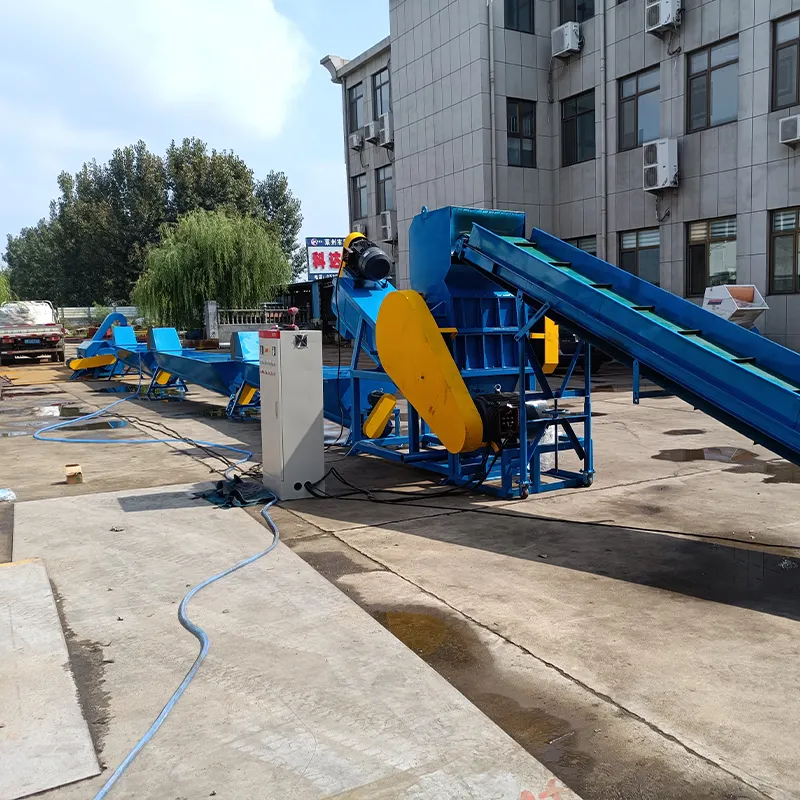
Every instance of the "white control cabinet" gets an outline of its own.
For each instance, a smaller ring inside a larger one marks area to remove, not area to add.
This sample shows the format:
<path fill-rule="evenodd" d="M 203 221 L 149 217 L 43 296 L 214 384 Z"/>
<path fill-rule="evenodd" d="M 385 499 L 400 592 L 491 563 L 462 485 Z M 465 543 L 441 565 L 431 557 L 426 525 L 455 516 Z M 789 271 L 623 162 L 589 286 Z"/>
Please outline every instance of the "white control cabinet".
<path fill-rule="evenodd" d="M 324 474 L 324 437 L 322 371 L 322 340 L 320 331 L 267 330 L 259 332 L 260 356 L 260 374 L 263 483 L 280 499 L 285 500 L 310 496 L 303 484 L 320 480 Z"/>

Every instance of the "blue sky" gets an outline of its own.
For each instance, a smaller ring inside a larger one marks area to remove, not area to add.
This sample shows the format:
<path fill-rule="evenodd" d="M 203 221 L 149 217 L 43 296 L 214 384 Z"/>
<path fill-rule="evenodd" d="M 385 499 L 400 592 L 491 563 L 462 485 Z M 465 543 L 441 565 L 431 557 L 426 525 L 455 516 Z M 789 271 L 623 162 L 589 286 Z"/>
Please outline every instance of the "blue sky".
<path fill-rule="evenodd" d="M 0 27 L 4 37 L 0 53 L 0 254 L 5 248 L 5 236 L 46 217 L 50 200 L 57 195 L 56 177 L 61 170 L 75 172 L 87 159 L 107 160 L 114 148 L 143 139 L 151 150 L 162 154 L 171 140 L 195 135 L 217 149 L 232 149 L 244 159 L 259 179 L 271 169 L 283 170 L 304 208 L 303 236 L 345 236 L 347 210 L 341 115 L 341 92 L 318 61 L 329 52 L 350 59 L 388 35 L 388 0 L 94 0 L 14 0 L 0 3 Z"/>

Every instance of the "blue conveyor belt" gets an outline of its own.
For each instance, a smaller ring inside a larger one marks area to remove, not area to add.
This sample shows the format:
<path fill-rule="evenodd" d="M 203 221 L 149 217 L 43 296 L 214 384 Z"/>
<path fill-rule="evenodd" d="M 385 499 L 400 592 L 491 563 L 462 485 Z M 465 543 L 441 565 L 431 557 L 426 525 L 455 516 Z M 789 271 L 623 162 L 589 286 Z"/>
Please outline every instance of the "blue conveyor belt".
<path fill-rule="evenodd" d="M 757 334 L 740 327 L 535 228 L 530 240 L 496 234 L 475 223 L 468 237 L 457 244 L 456 255 L 509 290 L 520 293 L 534 305 L 549 305 L 548 315 L 623 363 L 639 362 L 640 374 L 785 458 L 800 465 L 800 355 Z"/>

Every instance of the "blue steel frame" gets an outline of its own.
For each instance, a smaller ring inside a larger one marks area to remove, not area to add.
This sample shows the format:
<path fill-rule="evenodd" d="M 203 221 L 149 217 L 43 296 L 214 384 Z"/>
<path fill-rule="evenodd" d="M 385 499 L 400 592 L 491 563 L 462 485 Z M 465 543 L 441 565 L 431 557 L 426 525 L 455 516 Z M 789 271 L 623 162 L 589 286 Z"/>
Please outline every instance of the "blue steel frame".
<path fill-rule="evenodd" d="M 368 453 L 397 462 L 408 463 L 441 475 L 443 484 L 475 486 L 477 490 L 506 499 L 563 488 L 590 486 L 594 476 L 591 430 L 591 346 L 585 342 L 580 343 L 559 386 L 553 387 L 544 372 L 531 343 L 530 332 L 550 308 L 544 304 L 532 314 L 526 300 L 518 293 L 516 300 L 520 324 L 515 337 L 519 354 L 520 437 L 517 445 L 494 450 L 487 446 L 466 454 L 450 454 L 409 403 L 407 434 L 400 433 L 400 411 L 395 408 L 393 433 L 389 436 L 371 440 L 363 435 L 363 424 L 370 409 L 353 407 L 349 454 Z M 366 343 L 367 323 L 361 320 L 354 341 L 350 373 L 352 398 L 361 398 L 360 381 L 383 376 L 391 380 L 382 369 L 378 356 Z M 544 400 L 552 403 L 552 409 L 538 418 L 528 420 L 525 401 Z M 559 462 L 560 453 L 574 451 L 583 467 L 578 470 L 561 469 Z M 581 397 L 585 400 L 581 412 L 566 411 L 557 407 L 561 400 Z M 576 368 L 582 360 L 584 374 L 583 388 L 578 389 L 567 388 Z M 359 357 L 363 351 L 376 363 L 378 371 L 358 369 Z M 541 469 L 541 455 L 553 452 L 555 461 L 554 468 L 545 470 Z M 547 444 L 542 442 L 548 428 L 555 428 L 555 443 Z M 573 428 L 577 424 L 583 424 L 583 436 L 578 436 Z"/>

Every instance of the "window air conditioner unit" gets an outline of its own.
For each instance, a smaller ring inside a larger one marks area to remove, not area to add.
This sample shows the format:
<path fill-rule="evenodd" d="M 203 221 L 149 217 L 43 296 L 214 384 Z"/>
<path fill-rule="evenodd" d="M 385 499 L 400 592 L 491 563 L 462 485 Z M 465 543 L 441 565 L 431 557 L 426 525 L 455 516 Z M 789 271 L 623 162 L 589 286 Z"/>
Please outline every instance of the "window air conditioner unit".
<path fill-rule="evenodd" d="M 361 132 L 357 130 L 357 132 L 349 134 L 348 143 L 350 149 L 357 152 L 363 150 L 364 146 L 364 140 Z"/>
<path fill-rule="evenodd" d="M 552 52 L 553 57 L 567 58 L 571 54 L 580 52 L 582 44 L 580 32 L 580 25 L 576 22 L 568 22 L 552 30 L 551 34 Z"/>
<path fill-rule="evenodd" d="M 381 235 L 381 240 L 384 242 L 393 242 L 394 238 L 394 233 L 391 211 L 385 211 L 380 213 Z"/>
<path fill-rule="evenodd" d="M 374 120 L 368 123 L 365 128 L 365 140 L 372 144 L 377 144 L 379 137 L 379 122 Z"/>
<path fill-rule="evenodd" d="M 800 115 L 796 115 L 779 120 L 779 139 L 780 143 L 793 147 L 797 146 L 800 142 Z"/>
<path fill-rule="evenodd" d="M 655 140 L 643 145 L 643 189 L 648 192 L 657 192 L 676 187 L 678 183 L 678 144 L 675 138 Z"/>
<path fill-rule="evenodd" d="M 352 232 L 361 234 L 365 236 L 367 235 L 367 227 L 366 223 L 362 222 L 355 222 L 352 226 Z"/>
<path fill-rule="evenodd" d="M 676 29 L 680 24 L 683 4 L 682 0 L 645 0 L 645 31 L 658 35 L 669 29 Z"/>
<path fill-rule="evenodd" d="M 378 120 L 378 144 L 382 147 L 389 149 L 393 149 L 394 145 L 393 126 L 393 122 L 391 113 L 387 113 L 380 116 Z"/>

